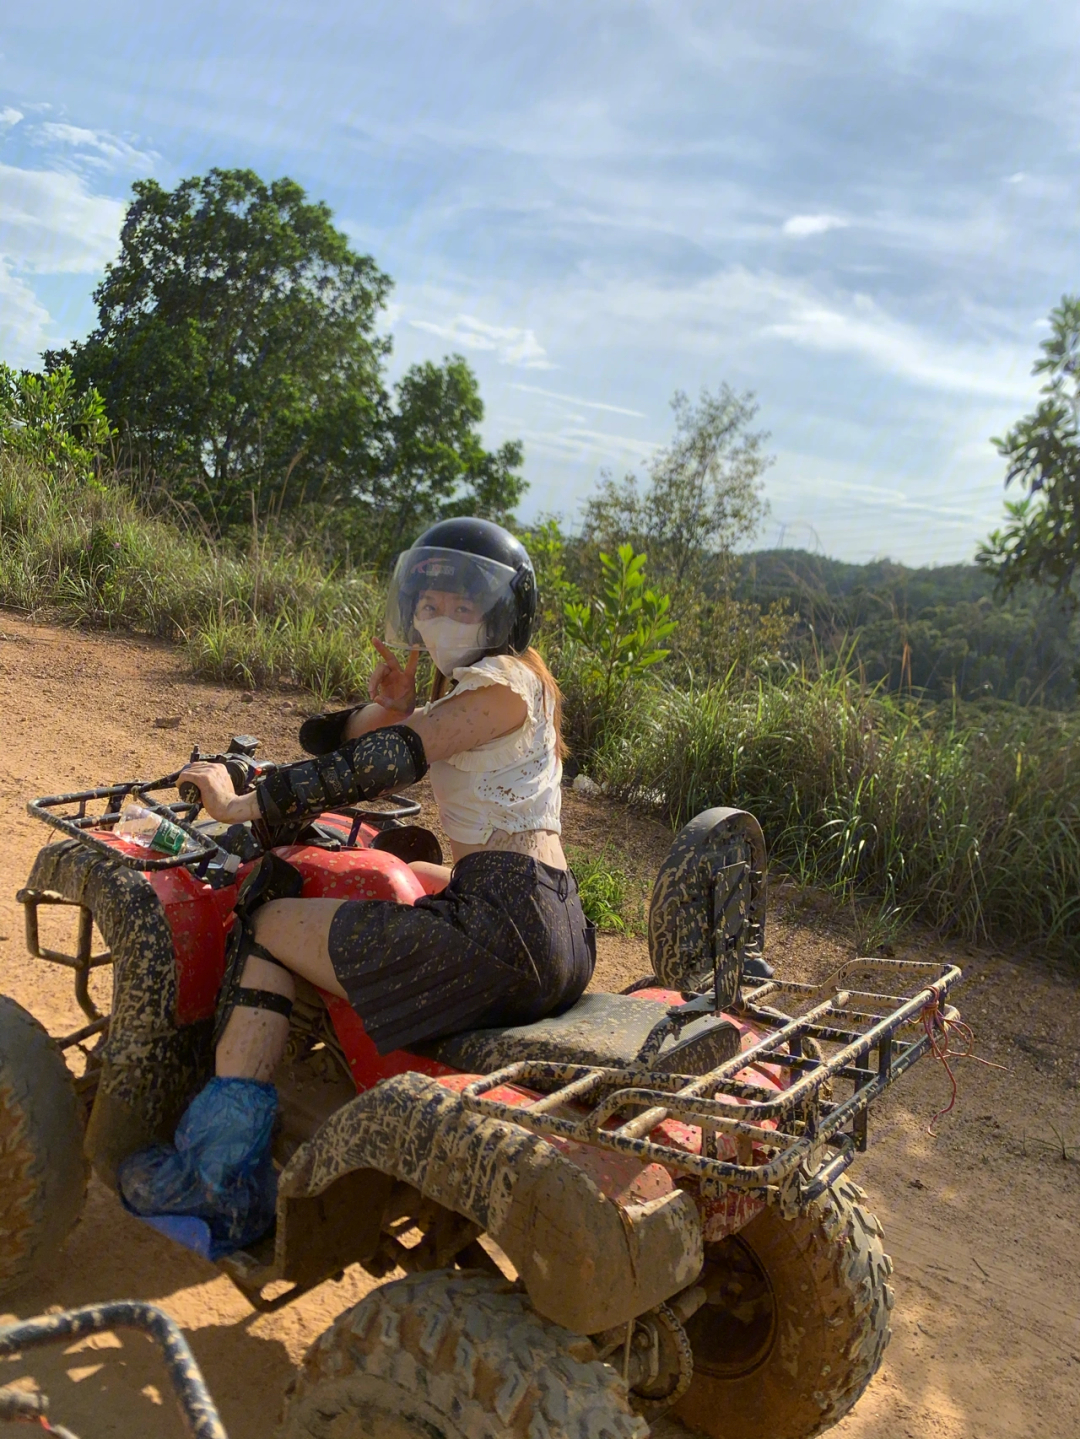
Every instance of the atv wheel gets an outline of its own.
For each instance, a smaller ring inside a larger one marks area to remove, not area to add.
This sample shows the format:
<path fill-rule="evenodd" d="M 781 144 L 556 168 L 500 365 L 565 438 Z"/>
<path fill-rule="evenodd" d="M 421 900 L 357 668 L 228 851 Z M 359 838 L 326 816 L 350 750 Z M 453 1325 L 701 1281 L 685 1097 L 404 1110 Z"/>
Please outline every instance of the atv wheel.
<path fill-rule="evenodd" d="M 668 988 L 697 992 L 713 989 L 715 972 L 717 999 L 722 1008 L 736 998 L 744 958 L 762 953 L 765 925 L 765 843 L 758 821 L 746 811 L 720 807 L 702 812 L 679 831 L 657 875 L 650 904 L 648 927 L 650 958 L 655 976 Z"/>
<path fill-rule="evenodd" d="M 806 1439 L 835 1424 L 850 1410 L 878 1368 L 890 1335 L 889 1314 L 894 1299 L 887 1280 L 893 1268 L 882 1247 L 882 1230 L 876 1218 L 857 1201 L 865 1197 L 856 1185 L 841 1181 L 797 1217 L 786 1221 L 775 1207 L 768 1207 L 738 1234 L 706 1247 L 706 1262 L 701 1281 L 710 1299 L 685 1325 L 694 1353 L 695 1373 L 689 1390 L 674 1412 L 691 1427 L 723 1439 Z"/>
<path fill-rule="evenodd" d="M 624 1386 L 612 1369 L 597 1360 L 591 1343 L 540 1317 L 510 1282 L 474 1272 L 442 1271 L 419 1274 L 381 1287 L 343 1315 L 314 1343 L 292 1387 L 278 1439 L 447 1439 L 508 1439 L 512 1436 L 543 1435 L 555 1439 L 647 1439 L 647 1426 L 630 1411 Z"/>
<path fill-rule="evenodd" d="M 80 1215 L 86 1192 L 87 1168 L 83 1153 L 83 1132 L 74 1084 L 58 1047 L 38 1021 L 10 998 L 0 995 L 0 1294 L 6 1294 L 51 1265 Z"/>

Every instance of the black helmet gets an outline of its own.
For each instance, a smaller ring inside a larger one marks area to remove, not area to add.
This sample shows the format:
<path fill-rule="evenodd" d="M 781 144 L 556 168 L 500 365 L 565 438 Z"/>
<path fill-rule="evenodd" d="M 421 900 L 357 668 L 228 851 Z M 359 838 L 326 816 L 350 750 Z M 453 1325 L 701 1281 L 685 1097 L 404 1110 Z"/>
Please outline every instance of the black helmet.
<path fill-rule="evenodd" d="M 462 517 L 441 521 L 425 530 L 395 563 L 387 601 L 386 636 L 389 643 L 402 645 L 422 643 L 413 620 L 418 597 L 423 589 L 447 590 L 464 593 L 479 603 L 483 613 L 485 653 L 523 653 L 530 643 L 536 617 L 537 591 L 532 563 L 522 543 L 501 526 L 485 519 Z"/>

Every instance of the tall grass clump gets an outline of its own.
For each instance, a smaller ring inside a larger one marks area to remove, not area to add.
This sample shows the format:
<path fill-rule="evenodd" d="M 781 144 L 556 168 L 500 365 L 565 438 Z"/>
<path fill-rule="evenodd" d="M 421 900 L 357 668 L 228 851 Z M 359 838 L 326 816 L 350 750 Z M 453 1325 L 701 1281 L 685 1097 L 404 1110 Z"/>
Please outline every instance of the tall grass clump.
<path fill-rule="evenodd" d="M 0 452 L 0 603 L 75 624 L 141 632 L 183 643 L 198 675 L 248 685 L 282 682 L 304 686 L 323 698 L 361 690 L 374 661 L 369 638 L 378 619 L 381 595 L 373 576 L 361 570 L 334 571 L 296 545 L 255 532 L 240 549 L 212 542 L 200 534 L 143 513 L 119 483 L 101 479 L 89 483 L 69 474 L 50 476 L 20 456 Z"/>
<path fill-rule="evenodd" d="M 746 690 L 717 685 L 695 691 L 654 688 L 643 702 L 627 707 L 623 724 L 598 745 L 591 769 L 615 795 L 659 809 L 675 824 L 714 804 L 750 808 L 763 824 L 774 858 L 802 882 L 822 886 L 844 897 L 875 895 L 885 912 L 914 916 L 972 940 L 1007 937 L 1080 958 L 1080 722 L 1074 717 L 1010 708 L 988 713 L 922 706 L 865 690 L 850 675 L 834 672 L 761 682 Z"/>

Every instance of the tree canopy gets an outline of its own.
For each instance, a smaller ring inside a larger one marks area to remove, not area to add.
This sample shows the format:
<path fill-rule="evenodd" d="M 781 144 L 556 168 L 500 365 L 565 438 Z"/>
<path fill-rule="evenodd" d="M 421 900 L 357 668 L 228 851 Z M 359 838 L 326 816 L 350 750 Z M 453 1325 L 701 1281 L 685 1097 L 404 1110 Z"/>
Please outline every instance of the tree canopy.
<path fill-rule="evenodd" d="M 354 253 L 325 204 L 314 202 L 289 178 L 266 183 L 250 170 L 214 170 L 167 190 L 152 180 L 138 180 L 121 234 L 120 253 L 95 292 L 99 324 L 86 341 L 48 359 L 51 369 L 70 361 L 77 383 L 96 386 L 130 459 L 136 484 L 194 505 L 217 529 L 248 520 L 253 512 L 281 514 L 310 503 L 382 511 L 399 500 L 400 529 L 461 508 L 505 515 L 523 491 L 520 446 L 504 445 L 495 455 L 485 452 L 477 428 L 484 412 L 475 379 L 462 357 L 412 367 L 396 386 L 396 406 L 383 379 L 390 342 L 375 327 L 392 283 L 371 257 Z"/>
<path fill-rule="evenodd" d="M 441 366 L 428 361 L 412 366 L 395 386 L 396 405 L 388 417 L 386 455 L 380 478 L 382 493 L 371 507 L 382 553 L 400 551 L 427 519 L 475 513 L 504 523 L 527 487 L 519 472 L 524 457 L 521 443 L 511 440 L 492 453 L 483 448 L 478 427 L 485 413 L 476 379 L 462 355 L 448 357 Z"/>
<path fill-rule="evenodd" d="M 649 480 L 643 489 L 633 474 L 618 482 L 608 474 L 585 505 L 584 536 L 610 547 L 626 541 L 648 554 L 651 569 L 678 589 L 703 580 L 702 570 L 709 562 L 726 557 L 735 546 L 753 537 L 765 509 L 761 494 L 761 476 L 771 461 L 762 450 L 768 434 L 749 429 L 758 410 L 752 394 L 737 395 L 725 382 L 714 396 L 704 389 L 695 405 L 680 391 L 674 396 L 675 434 L 671 443 L 655 455 L 648 466 Z"/>
<path fill-rule="evenodd" d="M 993 571 L 1006 593 L 1026 581 L 1049 587 L 1073 608 L 1080 602 L 1076 583 L 1080 560 L 1080 297 L 1066 296 L 1050 316 L 1051 333 L 1042 344 L 1042 357 L 1034 364 L 1033 373 L 1047 376 L 1038 406 L 994 444 L 1007 463 L 1005 485 L 1018 481 L 1028 492 L 1023 498 L 1006 503 L 1007 523 L 991 535 L 977 555 L 978 562 Z"/>

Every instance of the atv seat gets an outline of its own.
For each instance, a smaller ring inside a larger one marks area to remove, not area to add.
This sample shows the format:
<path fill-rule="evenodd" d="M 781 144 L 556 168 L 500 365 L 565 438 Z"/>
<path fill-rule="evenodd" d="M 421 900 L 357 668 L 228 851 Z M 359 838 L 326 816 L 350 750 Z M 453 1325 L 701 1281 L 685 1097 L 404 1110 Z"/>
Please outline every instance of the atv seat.
<path fill-rule="evenodd" d="M 529 1025 L 467 1031 L 423 1045 L 423 1053 L 466 1073 L 488 1074 L 520 1060 L 541 1060 L 606 1067 L 628 1067 L 641 1064 L 663 1072 L 704 1074 L 738 1052 L 741 1036 L 736 1026 L 708 1012 L 681 1026 L 668 1022 L 669 1006 L 659 1001 L 615 994 L 592 993 L 584 995 L 568 1012 Z"/>

